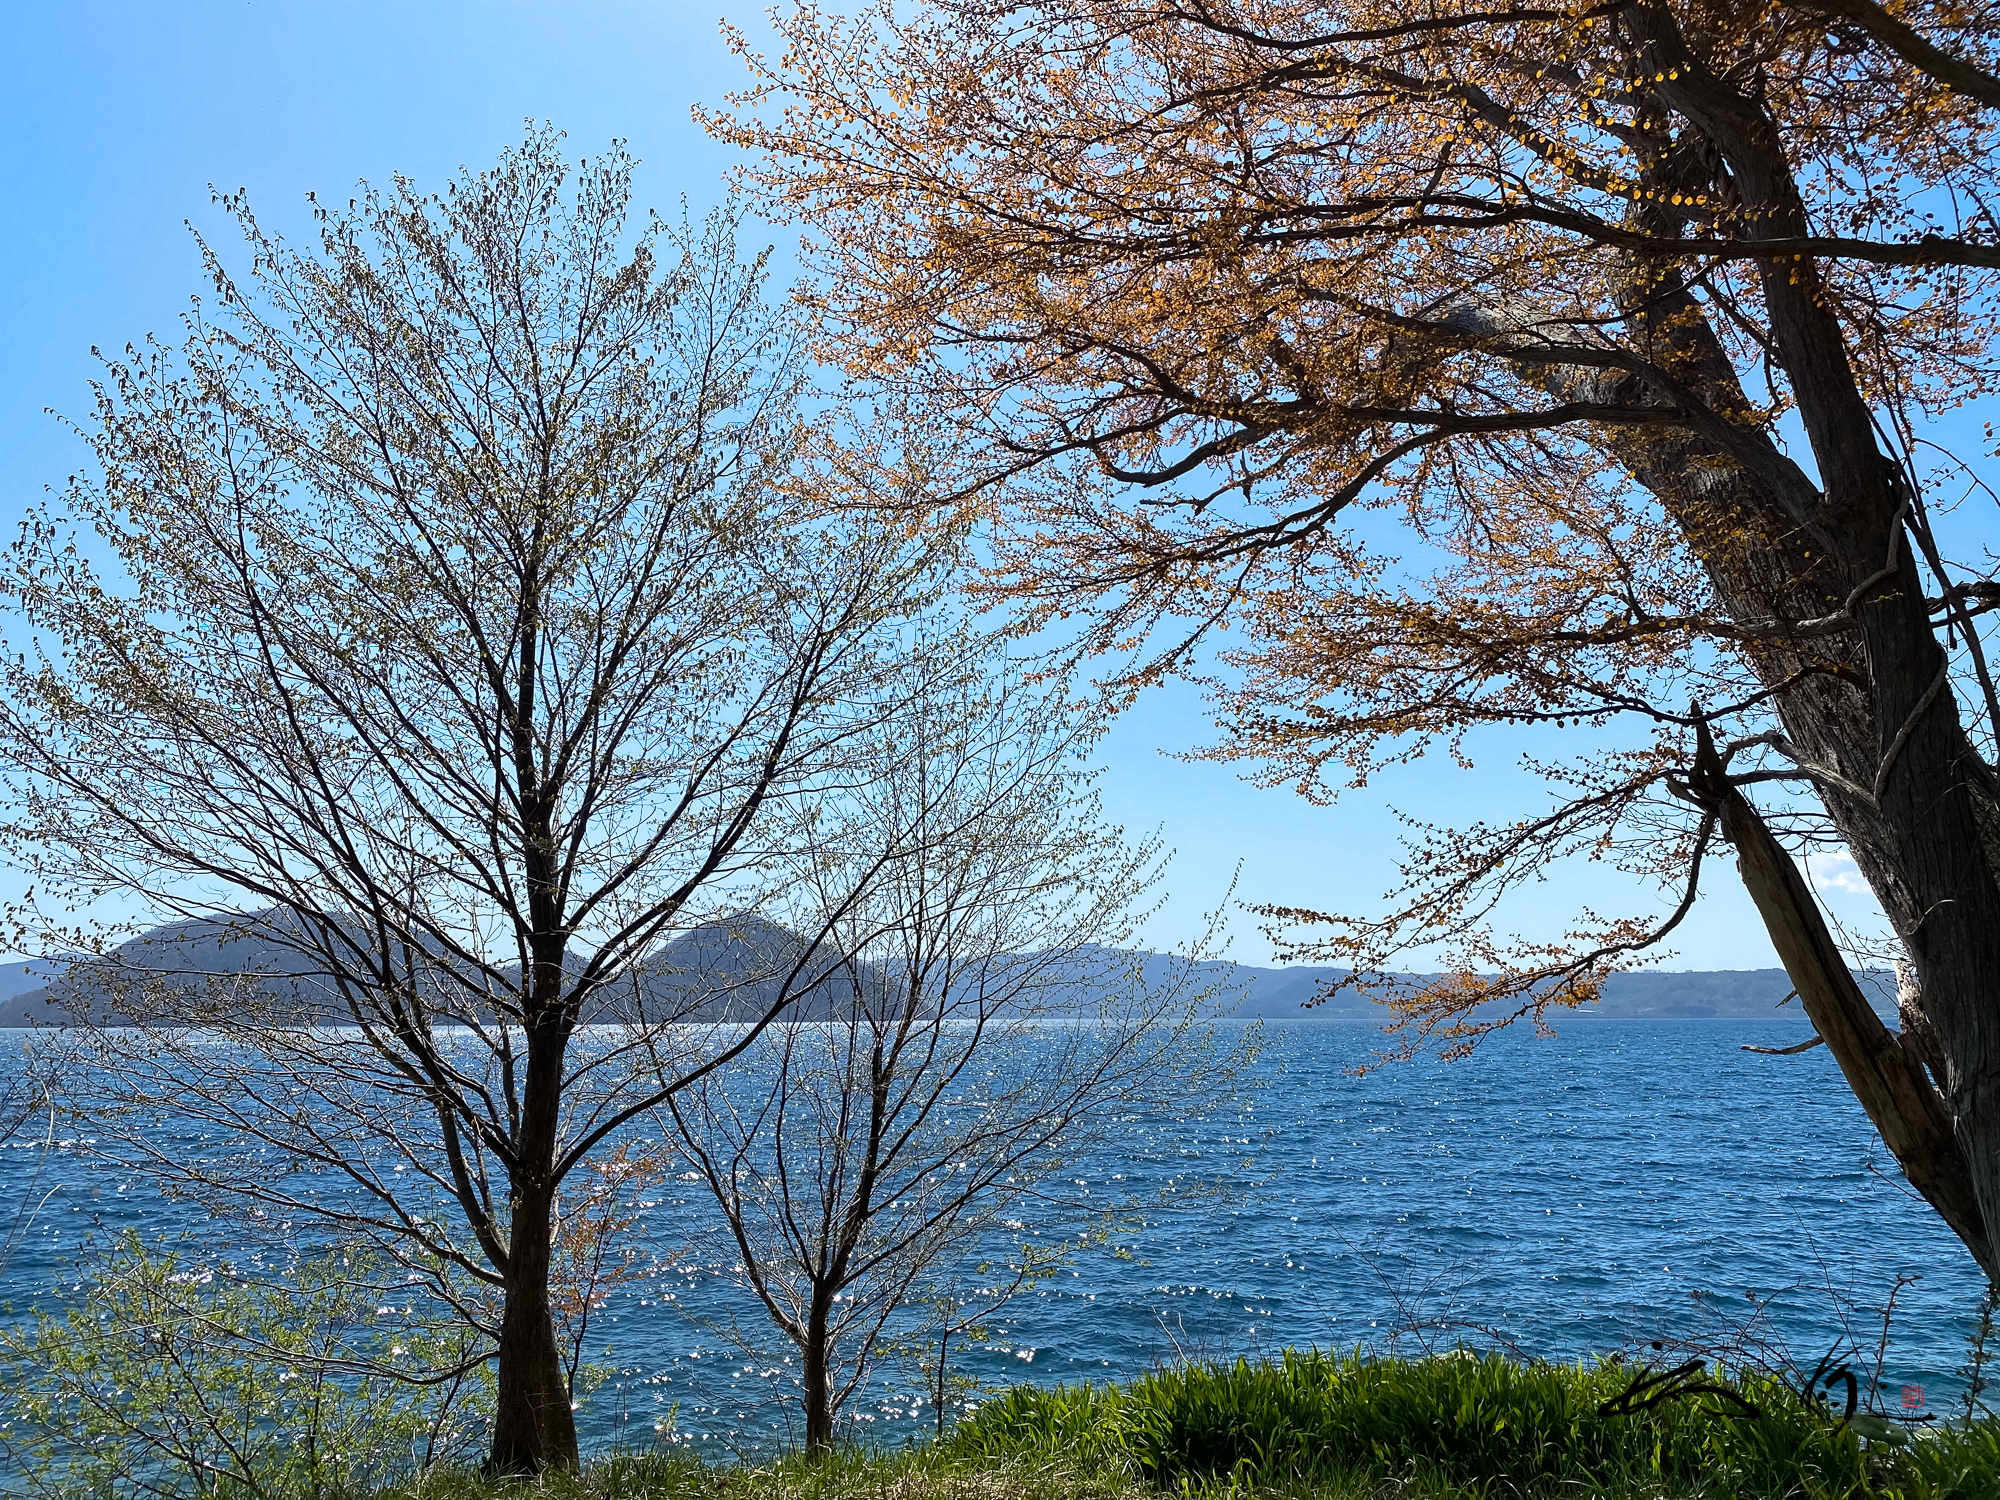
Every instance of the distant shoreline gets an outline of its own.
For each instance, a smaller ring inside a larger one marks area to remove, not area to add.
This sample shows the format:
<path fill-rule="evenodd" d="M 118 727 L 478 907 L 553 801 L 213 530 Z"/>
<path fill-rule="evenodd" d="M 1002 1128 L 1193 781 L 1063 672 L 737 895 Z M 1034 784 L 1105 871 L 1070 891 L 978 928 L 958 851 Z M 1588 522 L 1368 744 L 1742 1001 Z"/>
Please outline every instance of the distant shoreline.
<path fill-rule="evenodd" d="M 1551 1016 L 1602 1019 L 1746 1019 L 1803 1016 L 1784 969 L 1640 971 L 1613 974 L 1604 981 L 1601 999 L 1588 1007 L 1555 1009 Z M 260 940 L 254 914 L 224 927 L 216 922 L 188 922 L 155 929 L 121 946 L 120 953 L 143 953 L 142 967 L 163 978 L 245 976 L 275 998 L 288 995 L 304 1016 L 326 1013 L 286 976 L 288 956 L 282 948 Z M 1222 1014 L 1241 1019 L 1381 1022 L 1379 1005 L 1353 992 L 1341 991 L 1322 1006 L 1310 1003 L 1324 985 L 1347 979 L 1348 970 L 1328 967 L 1276 968 L 1207 961 L 1197 964 L 1192 983 L 1211 986 Z M 0 1031 L 73 1024 L 73 1011 L 57 1000 L 67 978 L 63 961 L 43 959 L 0 964 Z M 720 994 L 759 971 L 742 966 L 758 956 L 735 935 L 720 944 L 691 932 L 663 950 L 659 983 L 674 984 L 673 973 L 697 975 Z M 1174 954 L 1117 955 L 1117 968 L 1134 956 L 1147 984 L 1186 982 L 1189 977 Z M 1894 979 L 1885 971 L 1866 971 L 1856 976 L 1879 1016 L 1895 1025 Z M 110 1019 L 108 996 L 91 995 L 86 986 L 85 1005 L 101 1021 Z M 1091 1002 L 1084 998 L 1075 1004 L 1053 1003 L 1049 1014 L 1087 1013 Z M 674 950 L 692 942 L 701 950 L 693 960 L 674 960 Z M 1512 1004 L 1473 1014 L 1483 1020 L 1512 1008 Z M 1395 975 L 1399 982 L 1420 982 L 1430 975 Z"/>

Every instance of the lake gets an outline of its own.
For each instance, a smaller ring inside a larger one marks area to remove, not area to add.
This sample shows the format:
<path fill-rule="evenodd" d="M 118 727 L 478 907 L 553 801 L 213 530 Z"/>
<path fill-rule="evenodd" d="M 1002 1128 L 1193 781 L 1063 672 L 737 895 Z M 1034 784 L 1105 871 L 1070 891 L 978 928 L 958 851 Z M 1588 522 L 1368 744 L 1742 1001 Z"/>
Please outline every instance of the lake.
<path fill-rule="evenodd" d="M 1836 1340 L 1861 1346 L 1865 1388 L 1883 1326 L 1879 1309 L 1900 1275 L 1920 1277 L 1900 1291 L 1881 1368 L 1889 1406 L 1916 1385 L 1928 1410 L 1951 1411 L 1981 1280 L 1969 1256 L 1901 1179 L 1823 1047 L 1789 1058 L 1744 1053 L 1741 1045 L 1787 1046 L 1809 1035 L 1802 1019 L 1564 1019 L 1554 1040 L 1504 1034 L 1461 1063 L 1402 1062 L 1352 1076 L 1382 1039 L 1371 1023 L 1330 1020 L 1266 1025 L 1260 1086 L 1241 1109 L 1187 1128 L 1135 1118 L 1073 1184 L 1106 1201 L 1146 1204 L 1115 1238 L 1130 1258 L 1087 1250 L 1057 1280 L 1014 1303 L 956 1368 L 989 1383 L 1126 1379 L 1173 1358 L 1252 1356 L 1288 1345 L 1416 1351 L 1457 1341 L 1558 1360 L 1660 1340 L 1786 1349 L 1807 1368 Z M 595 1326 L 597 1358 L 613 1372 L 579 1414 L 586 1448 L 651 1442 L 670 1414 L 679 1437 L 706 1451 L 761 1450 L 787 1434 L 790 1366 L 776 1348 L 748 1357 L 713 1332 L 728 1316 L 752 1317 L 721 1261 L 685 1254 L 689 1226 L 712 1212 L 693 1184 L 670 1179 L 649 1196 L 649 1273 L 619 1290 Z M 150 1234 L 185 1227 L 147 1185 L 94 1170 L 82 1142 L 70 1140 L 43 1162 L 35 1141 L 0 1152 L 0 1202 L 21 1201 L 37 1171 L 48 1199 L 0 1284 L 17 1308 L 57 1287 L 84 1242 L 129 1226 Z M 892 1441 L 929 1429 L 934 1414 L 906 1369 L 884 1368 L 850 1410 L 858 1437 Z"/>

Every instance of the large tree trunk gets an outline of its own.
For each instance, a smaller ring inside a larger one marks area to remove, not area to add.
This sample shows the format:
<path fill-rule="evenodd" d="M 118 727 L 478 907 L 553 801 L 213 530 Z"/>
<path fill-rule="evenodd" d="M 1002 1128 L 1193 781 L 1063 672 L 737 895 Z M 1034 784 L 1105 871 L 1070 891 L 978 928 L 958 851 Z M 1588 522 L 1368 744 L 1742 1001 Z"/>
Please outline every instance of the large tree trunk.
<path fill-rule="evenodd" d="M 579 1455 L 572 1401 L 553 1327 L 548 1285 L 551 1244 L 551 1198 L 545 1193 L 516 1195 L 504 1310 L 497 1359 L 497 1395 L 489 1472 L 527 1476 L 552 1468 L 577 1467 Z"/>
<path fill-rule="evenodd" d="M 1759 265 L 1771 334 L 1789 378 L 1822 480 L 1819 504 L 1796 518 L 1818 549 L 1830 554 L 1860 630 L 1871 731 L 1864 745 L 1866 770 L 1849 802 L 1875 804 L 1867 865 L 1883 873 L 1884 904 L 1922 980 L 1923 1011 L 1937 1034 L 1946 1066 L 1945 1102 L 1979 1205 L 1986 1243 L 1968 1242 L 1991 1275 L 1994 1226 L 2000 1226 L 2000 936 L 2000 884 L 1981 825 L 1984 791 L 1946 676 L 1946 660 L 1929 620 L 1921 580 L 1904 530 L 1905 502 L 1894 465 L 1881 455 L 1841 329 L 1814 262 L 1794 257 Z M 1756 235 L 1784 237 L 1811 233 L 1777 130 L 1760 104 L 1701 67 L 1664 7 L 1642 3 L 1629 13 L 1644 68 L 1664 72 L 1663 94 L 1726 159 Z"/>
<path fill-rule="evenodd" d="M 1852 615 L 1852 624 L 1811 636 L 1771 636 L 1752 651 L 1790 745 L 1907 950 L 1921 982 L 1920 1010 L 1942 1050 L 1944 1092 L 1853 1010 L 1859 995 L 1798 876 L 1745 802 L 1712 785 L 1708 799 L 1740 854 L 1746 883 L 1816 1023 L 1868 1113 L 1910 1177 L 1993 1276 L 2000 1212 L 2000 806 L 1962 725 L 1904 527 L 1906 498 L 1895 466 L 1882 454 L 1839 327 L 1812 262 L 1791 258 L 1762 267 L 1770 327 L 1821 475 L 1816 485 L 1761 432 L 1655 434 L 1636 427 L 1608 437 L 1609 449 L 1664 505 L 1707 568 L 1727 611 L 1741 624 Z M 1689 50 L 1665 8 L 1641 3 L 1621 13 L 1641 67 L 1727 163 L 1758 232 L 1778 237 L 1809 232 L 1777 133 L 1759 103 L 1712 75 Z M 1665 379 L 1575 371 L 1550 376 L 1635 405 L 1676 404 L 1675 384 L 1727 422 L 1750 410 L 1719 342 L 1672 265 L 1632 265 L 1625 307 L 1636 339 Z"/>
<path fill-rule="evenodd" d="M 1738 850 L 1747 887 L 1812 1016 L 1866 1111 L 1908 1175 L 1992 1276 L 2000 1267 L 2000 874 L 2000 805 L 1960 721 L 1909 543 L 1898 470 L 1875 446 L 1869 412 L 1812 264 L 1788 259 L 1764 276 L 1772 327 L 1821 473 L 1817 484 L 1760 428 L 1719 338 L 1672 260 L 1628 258 L 1619 294 L 1632 344 L 1651 367 L 1640 371 L 1537 365 L 1540 381 L 1557 395 L 1640 409 L 1676 408 L 1699 415 L 1693 426 L 1605 428 L 1603 448 L 1657 498 L 1705 569 L 1727 616 L 1758 634 L 1748 651 L 1785 733 L 1784 751 L 1803 771 L 1882 905 L 1922 981 L 1915 1009 L 1942 1051 L 1943 1093 L 1901 1062 L 1904 1050 L 1867 1009 L 1797 873 L 1776 869 L 1769 832 L 1739 795 L 1730 800 L 1713 764 L 1705 800 Z M 1732 165 L 1736 185 L 1776 236 L 1807 232 L 1774 132 L 1755 103 L 1704 73 L 1662 8 L 1639 4 L 1623 13 L 1644 74 L 1673 79 L 1673 103 Z M 1504 342 L 1539 343 L 1533 310 L 1472 305 L 1452 321 Z M 1689 155 L 1661 149 L 1659 199 L 1686 185 L 1667 176 Z M 1788 635 L 1781 622 L 1833 621 Z M 1672 226 L 1654 212 L 1648 231 L 1670 237 Z"/>

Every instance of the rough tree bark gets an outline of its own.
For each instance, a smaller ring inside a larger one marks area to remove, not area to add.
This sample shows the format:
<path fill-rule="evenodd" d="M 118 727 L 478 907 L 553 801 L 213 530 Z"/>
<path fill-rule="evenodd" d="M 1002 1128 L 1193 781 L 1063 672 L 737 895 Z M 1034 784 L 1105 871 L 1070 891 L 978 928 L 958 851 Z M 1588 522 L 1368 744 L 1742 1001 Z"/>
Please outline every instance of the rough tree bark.
<path fill-rule="evenodd" d="M 1898 1046 L 1894 1090 L 1856 1083 L 1856 1094 L 1909 1175 L 1993 1277 L 2000 1202 L 2000 889 L 1990 831 L 1999 826 L 1990 778 L 1966 737 L 1907 534 L 1908 492 L 1897 464 L 1876 445 L 1873 419 L 1816 262 L 1787 255 L 1759 262 L 1772 336 L 1791 383 L 1821 481 L 1768 484 L 1751 529 L 1753 565 L 1768 578 L 1791 582 L 1775 613 L 1750 612 L 1722 568 L 1711 568 L 1736 616 L 1797 621 L 1844 613 L 1854 620 L 1853 644 L 1843 655 L 1810 664 L 1812 690 L 1779 690 L 1775 706 L 1804 768 L 1820 771 L 1814 786 L 1882 902 L 1922 979 L 1922 1013 L 1938 1035 L 1946 1070 L 1941 1116 L 1923 1068 Z M 1688 46 L 1670 10 L 1643 2 L 1620 12 L 1643 70 L 1660 73 L 1662 98 L 1707 138 L 1732 173 L 1753 238 L 1798 239 L 1812 233 L 1777 127 L 1751 96 L 1722 82 Z M 1851 1082 L 1867 1078 L 1885 1040 L 1832 1001 L 1855 990 L 1794 872 L 1771 869 L 1772 842 L 1757 832 L 1740 797 L 1719 802 L 1724 827 L 1742 856 L 1745 881 L 1801 995 L 1820 995 L 1815 1020 Z M 1759 662 L 1775 689 L 1803 666 L 1779 651 Z M 1670 301 L 1655 316 L 1714 337 Z M 1723 361 L 1704 350 L 1711 387 L 1722 385 Z M 1730 410 L 1727 390 L 1707 394 L 1710 410 Z M 1692 528 L 1689 542 L 1706 560 L 1715 550 Z"/>

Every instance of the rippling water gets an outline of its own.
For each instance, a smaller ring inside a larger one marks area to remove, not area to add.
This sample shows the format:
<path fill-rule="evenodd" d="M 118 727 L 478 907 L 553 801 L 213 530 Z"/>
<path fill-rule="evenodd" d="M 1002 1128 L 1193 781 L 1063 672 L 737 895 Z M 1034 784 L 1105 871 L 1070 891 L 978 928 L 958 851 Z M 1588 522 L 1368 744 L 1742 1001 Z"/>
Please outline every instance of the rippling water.
<path fill-rule="evenodd" d="M 1124 1379 L 1181 1354 L 1221 1357 L 1298 1345 L 1383 1347 L 1398 1327 L 1422 1320 L 1426 1337 L 1561 1359 L 1644 1340 L 1709 1336 L 1744 1323 L 1810 1363 L 1844 1335 L 1875 1356 L 1882 1302 L 1900 1274 L 1921 1277 L 1899 1294 L 1882 1371 L 1894 1406 L 1904 1385 L 1921 1386 L 1930 1409 L 1950 1408 L 1980 1281 L 1972 1260 L 1901 1180 L 1823 1048 L 1789 1058 L 1743 1053 L 1741 1044 L 1789 1045 L 1807 1034 L 1801 1021 L 1577 1019 L 1555 1041 L 1503 1035 L 1465 1063 L 1396 1063 L 1357 1078 L 1346 1071 L 1381 1041 L 1367 1022 L 1301 1022 L 1265 1028 L 1264 1083 L 1243 1111 L 1172 1132 L 1136 1119 L 1115 1149 L 1078 1174 L 1107 1204 L 1132 1195 L 1151 1205 L 1124 1243 L 1132 1258 L 1087 1252 L 1059 1280 L 1014 1303 L 956 1368 L 989 1383 Z M 586 1446 L 650 1442 L 671 1411 L 680 1434 L 704 1448 L 759 1448 L 787 1433 L 790 1366 L 777 1351 L 749 1358 L 710 1332 L 720 1318 L 753 1316 L 713 1267 L 673 1257 L 709 1209 L 669 1181 L 646 1223 L 656 1271 L 622 1290 L 600 1317 L 598 1358 L 615 1371 L 580 1413 Z M 141 1184 L 101 1176 L 73 1143 L 46 1162 L 40 1190 L 55 1187 L 0 1284 L 17 1309 L 54 1287 L 88 1237 L 118 1228 L 173 1229 L 175 1212 Z M 907 1371 L 889 1368 L 850 1409 L 860 1436 L 897 1440 L 934 1420 Z M 39 1163 L 35 1147 L 0 1152 L 0 1202 L 22 1200 Z"/>

